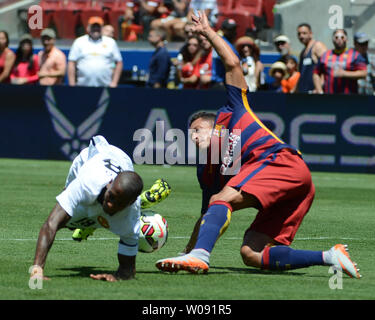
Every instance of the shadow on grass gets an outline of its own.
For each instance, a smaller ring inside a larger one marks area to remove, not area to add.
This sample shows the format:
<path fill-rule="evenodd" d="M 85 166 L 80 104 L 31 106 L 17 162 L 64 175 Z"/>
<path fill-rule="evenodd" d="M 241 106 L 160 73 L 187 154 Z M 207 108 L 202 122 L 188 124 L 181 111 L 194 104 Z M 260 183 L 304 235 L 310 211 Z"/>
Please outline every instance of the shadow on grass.
<path fill-rule="evenodd" d="M 219 267 L 211 266 L 210 269 L 209 273 L 224 274 L 232 273 L 243 274 L 249 274 L 270 275 L 285 275 L 302 276 L 306 274 L 301 272 L 285 271 L 278 271 L 264 270 L 252 268 L 248 268 L 228 267 Z M 216 270 L 224 270 L 222 271 L 215 272 L 211 272 L 212 269 Z"/>
<path fill-rule="evenodd" d="M 303 272 L 283 271 L 275 271 L 255 269 L 256 268 L 227 267 L 211 266 L 209 272 L 205 274 L 200 273 L 200 275 L 213 275 L 236 274 L 263 275 L 268 276 L 273 276 L 277 275 L 286 276 L 304 276 L 307 274 Z M 104 267 L 92 266 L 85 266 L 83 267 L 60 268 L 57 270 L 67 271 L 71 271 L 71 273 L 67 273 L 54 275 L 47 275 L 49 276 L 58 278 L 69 277 L 80 277 L 85 278 L 90 277 L 90 274 L 99 274 L 106 273 L 113 274 L 116 270 L 101 269 Z M 163 272 L 155 269 L 155 271 L 143 270 L 137 270 L 136 274 L 158 274 L 171 275 L 169 274 L 178 275 L 195 275 L 188 272 L 182 271 L 177 273 L 173 272 Z"/>
<path fill-rule="evenodd" d="M 85 278 L 90 277 L 90 274 L 101 274 L 103 273 L 112 274 L 117 270 L 105 270 L 100 267 L 94 266 L 96 267 L 89 266 L 86 266 L 82 267 L 78 267 L 60 268 L 56 269 L 58 270 L 67 271 L 71 271 L 74 273 L 68 273 L 52 275 L 47 275 L 55 278 L 64 277 L 80 277 Z"/>
<path fill-rule="evenodd" d="M 54 278 L 75 277 L 80 277 L 85 278 L 90 277 L 90 274 L 114 274 L 116 270 L 114 269 L 108 270 L 107 268 L 106 270 L 99 266 L 85 266 L 81 267 L 77 267 L 59 268 L 56 270 L 67 271 L 71 271 L 72 273 L 57 274 L 53 275 L 53 274 L 46 275 Z M 137 269 L 136 274 L 159 274 L 160 272 L 159 270 L 155 269 L 155 271 L 146 271 L 138 270 Z"/>

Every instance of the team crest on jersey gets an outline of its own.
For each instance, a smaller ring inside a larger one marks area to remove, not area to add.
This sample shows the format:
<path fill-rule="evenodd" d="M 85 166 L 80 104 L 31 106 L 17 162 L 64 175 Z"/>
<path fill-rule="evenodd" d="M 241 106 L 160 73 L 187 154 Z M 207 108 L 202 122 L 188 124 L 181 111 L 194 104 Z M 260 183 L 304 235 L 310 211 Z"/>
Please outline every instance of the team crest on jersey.
<path fill-rule="evenodd" d="M 105 228 L 108 229 L 110 226 L 108 222 L 104 217 L 100 216 L 98 216 L 97 219 L 100 225 Z"/>
<path fill-rule="evenodd" d="M 83 148 L 87 147 L 87 142 L 91 137 L 96 135 L 100 127 L 104 115 L 109 104 L 109 95 L 108 90 L 104 88 L 101 95 L 94 112 L 87 117 L 83 122 L 76 127 L 59 109 L 51 87 L 48 87 L 46 91 L 44 100 L 48 111 L 51 117 L 51 120 L 55 131 L 64 142 L 60 149 L 65 156 L 71 160 L 73 160 Z"/>
<path fill-rule="evenodd" d="M 226 129 L 224 125 L 220 125 L 216 124 L 214 129 L 213 131 L 213 135 L 217 136 L 218 137 L 223 137 L 225 134 L 225 129 Z"/>
<path fill-rule="evenodd" d="M 227 171 L 233 166 L 233 162 L 239 160 L 238 158 L 240 155 L 240 149 L 236 148 L 238 144 L 240 148 L 241 145 L 241 140 L 240 131 L 238 130 L 234 130 L 237 132 L 232 132 L 230 133 L 227 145 L 226 151 L 223 158 L 221 167 L 220 168 L 220 173 L 223 175 L 236 173 L 238 172 Z M 234 170 L 236 170 L 235 167 Z M 237 150 L 237 155 L 236 153 Z"/>

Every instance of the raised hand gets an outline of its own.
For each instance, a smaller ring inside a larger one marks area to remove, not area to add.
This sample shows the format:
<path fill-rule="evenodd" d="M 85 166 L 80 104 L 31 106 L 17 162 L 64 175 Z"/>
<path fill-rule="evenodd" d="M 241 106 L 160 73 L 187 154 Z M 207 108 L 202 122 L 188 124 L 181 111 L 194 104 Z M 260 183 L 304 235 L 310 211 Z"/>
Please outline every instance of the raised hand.
<path fill-rule="evenodd" d="M 194 14 L 191 15 L 191 18 L 194 25 L 193 30 L 194 32 L 206 35 L 208 30 L 210 29 L 210 25 L 209 24 L 208 19 L 204 11 L 194 11 Z"/>

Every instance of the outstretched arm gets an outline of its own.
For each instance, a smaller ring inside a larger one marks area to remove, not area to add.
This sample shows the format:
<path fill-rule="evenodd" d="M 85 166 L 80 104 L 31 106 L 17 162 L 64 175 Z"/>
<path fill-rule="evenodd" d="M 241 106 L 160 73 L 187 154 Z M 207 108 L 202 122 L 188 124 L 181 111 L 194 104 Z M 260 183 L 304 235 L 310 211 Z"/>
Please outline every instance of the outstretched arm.
<path fill-rule="evenodd" d="M 36 251 L 34 261 L 35 272 L 40 272 L 44 268 L 47 256 L 50 249 L 53 243 L 55 238 L 56 232 L 66 224 L 70 217 L 62 207 L 57 203 L 55 207 L 54 207 L 46 221 L 43 225 L 40 231 L 37 243 Z M 31 275 L 33 277 L 34 273 L 32 270 Z"/>
<path fill-rule="evenodd" d="M 191 17 L 194 24 L 194 31 L 198 33 L 203 35 L 212 45 L 220 57 L 225 67 L 226 71 L 225 79 L 227 84 L 241 88 L 247 88 L 247 86 L 239 60 L 237 56 L 223 38 L 216 33 L 210 26 L 205 12 L 199 11 L 197 16 L 193 14 Z"/>

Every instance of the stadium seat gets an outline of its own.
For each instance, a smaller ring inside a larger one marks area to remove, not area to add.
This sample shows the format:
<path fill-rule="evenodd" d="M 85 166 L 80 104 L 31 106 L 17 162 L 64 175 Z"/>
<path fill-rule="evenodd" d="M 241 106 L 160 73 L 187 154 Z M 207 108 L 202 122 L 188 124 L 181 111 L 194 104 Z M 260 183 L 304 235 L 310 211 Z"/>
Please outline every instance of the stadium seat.
<path fill-rule="evenodd" d="M 219 14 L 217 27 L 220 27 L 223 21 L 228 18 L 234 19 L 238 25 L 237 30 L 237 36 L 239 37 L 244 35 L 247 29 L 255 30 L 261 28 L 268 27 L 272 27 L 274 24 L 273 8 L 277 0 L 221 0 L 218 2 L 219 8 Z"/>
<path fill-rule="evenodd" d="M 267 24 L 269 28 L 273 28 L 274 26 L 274 16 L 273 9 L 277 1 L 278 0 L 269 0 L 263 2 L 263 12 L 266 18 Z"/>
<path fill-rule="evenodd" d="M 217 29 L 221 29 L 220 28 L 222 24 L 225 19 L 232 19 L 236 21 L 237 27 L 237 38 L 243 36 L 248 28 L 254 28 L 254 17 L 249 13 L 243 12 L 245 13 L 233 13 L 223 14 L 219 16 L 217 23 Z"/>
<path fill-rule="evenodd" d="M 126 5 L 128 1 L 124 0 L 102 0 L 101 3 L 102 9 L 105 14 L 105 21 L 113 26 L 114 30 L 114 36 L 117 40 L 118 38 L 120 33 L 118 20 L 120 16 L 124 14 L 126 7 Z"/>
<path fill-rule="evenodd" d="M 86 28 L 88 19 L 92 16 L 103 16 L 101 8 L 97 3 L 97 1 L 85 0 L 70 0 L 66 8 L 66 21 L 64 31 L 64 37 L 67 38 L 73 39 L 77 37 L 77 32 L 76 30 L 80 27 L 84 29 L 80 31 L 85 33 Z"/>
<path fill-rule="evenodd" d="M 216 25 L 216 29 L 219 29 L 222 23 L 226 18 L 227 16 L 231 14 L 233 6 L 233 2 L 237 0 L 217 0 L 218 10 L 218 21 Z"/>
<path fill-rule="evenodd" d="M 49 27 L 55 29 L 56 33 L 57 33 L 57 37 L 62 37 L 63 30 L 63 20 L 61 16 L 61 13 L 64 7 L 64 2 L 59 0 L 41 0 L 40 6 L 43 10 L 43 29 Z M 39 38 L 42 30 L 36 29 L 30 31 L 31 35 L 35 38 Z"/>
<path fill-rule="evenodd" d="M 258 16 L 262 16 L 263 2 L 264 4 L 265 0 L 238 0 L 233 2 L 233 12 L 238 13 L 249 13 L 252 15 Z"/>

